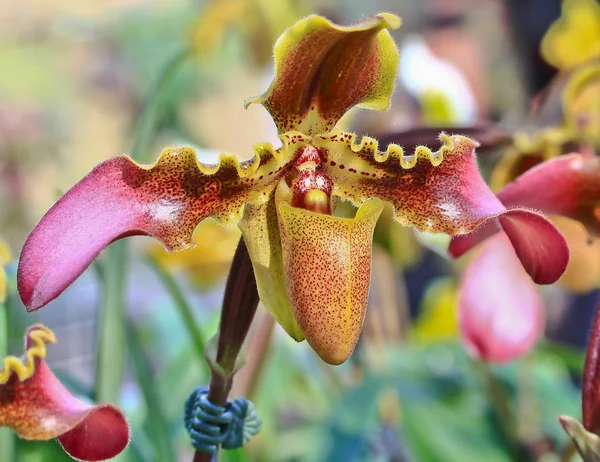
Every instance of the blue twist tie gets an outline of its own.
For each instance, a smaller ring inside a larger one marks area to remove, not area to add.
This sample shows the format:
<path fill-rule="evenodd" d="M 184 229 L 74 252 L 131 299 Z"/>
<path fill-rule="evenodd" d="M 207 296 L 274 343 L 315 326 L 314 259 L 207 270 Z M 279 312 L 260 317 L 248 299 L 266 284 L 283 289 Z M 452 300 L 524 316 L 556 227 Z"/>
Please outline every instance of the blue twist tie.
<path fill-rule="evenodd" d="M 262 422 L 252 402 L 244 398 L 238 398 L 233 401 L 229 400 L 225 407 L 215 405 L 208 400 L 208 387 L 204 386 L 196 389 L 186 400 L 184 422 L 192 442 L 193 447 L 198 451 L 210 453 L 216 453 L 220 445 L 225 449 L 233 449 L 244 446 L 252 437 L 260 432 L 262 426 Z"/>

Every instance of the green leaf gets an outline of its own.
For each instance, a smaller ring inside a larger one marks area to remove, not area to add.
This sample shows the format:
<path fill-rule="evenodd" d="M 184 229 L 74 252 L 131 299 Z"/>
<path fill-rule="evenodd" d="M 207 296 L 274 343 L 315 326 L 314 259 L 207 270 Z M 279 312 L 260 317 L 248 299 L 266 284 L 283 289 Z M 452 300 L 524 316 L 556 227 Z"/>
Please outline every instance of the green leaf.
<path fill-rule="evenodd" d="M 96 380 L 96 397 L 99 402 L 117 403 L 118 397 L 124 374 L 125 366 L 126 336 L 125 331 L 126 286 L 127 278 L 128 248 L 124 239 L 112 244 L 106 251 L 107 262 L 103 267 L 105 277 L 101 279 L 103 289 L 98 330 Z"/>
<path fill-rule="evenodd" d="M 175 461 L 175 455 L 169 439 L 169 426 L 164 414 L 155 385 L 155 380 L 152 375 L 149 362 L 145 354 L 137 332 L 131 322 L 127 322 L 127 335 L 128 345 L 137 382 L 142 392 L 145 402 L 147 410 L 147 422 L 149 436 L 151 437 L 151 443 L 154 447 L 157 460 L 164 462 Z"/>
<path fill-rule="evenodd" d="M 148 257 L 147 262 L 161 280 L 170 295 L 177 310 L 180 315 L 192 341 L 194 347 L 197 354 L 197 360 L 201 365 L 204 374 L 208 377 L 209 369 L 205 359 L 204 353 L 206 345 L 206 341 L 195 320 L 192 308 L 178 284 L 165 267 L 155 258 Z"/>
<path fill-rule="evenodd" d="M 7 428 L 0 428 L 0 461 L 9 461 L 13 460 L 14 454 L 14 445 L 15 437 L 11 429 Z M 0 365 L 2 365 L 3 358 L 8 355 L 9 330 L 8 325 L 7 307 L 4 303 L 0 303 Z"/>

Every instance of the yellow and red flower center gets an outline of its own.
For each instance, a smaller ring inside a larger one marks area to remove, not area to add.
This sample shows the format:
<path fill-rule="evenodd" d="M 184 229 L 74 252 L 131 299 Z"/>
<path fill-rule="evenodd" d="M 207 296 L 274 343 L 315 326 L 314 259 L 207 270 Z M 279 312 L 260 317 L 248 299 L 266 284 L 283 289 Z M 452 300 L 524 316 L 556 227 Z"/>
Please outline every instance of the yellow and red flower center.
<path fill-rule="evenodd" d="M 296 178 L 292 179 L 292 206 L 301 208 L 323 214 L 331 214 L 331 195 L 333 184 L 331 177 L 321 170 L 321 156 L 319 150 L 313 146 L 307 145 L 301 149 L 294 165 L 298 173 Z"/>

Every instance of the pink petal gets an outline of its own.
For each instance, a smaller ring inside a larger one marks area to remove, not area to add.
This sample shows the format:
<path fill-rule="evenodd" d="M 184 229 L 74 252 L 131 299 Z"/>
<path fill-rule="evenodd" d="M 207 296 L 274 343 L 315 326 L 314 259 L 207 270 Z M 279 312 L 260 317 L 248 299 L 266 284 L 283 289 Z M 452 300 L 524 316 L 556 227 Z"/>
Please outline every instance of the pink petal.
<path fill-rule="evenodd" d="M 506 233 L 521 263 L 536 284 L 550 284 L 558 280 L 565 270 L 569 260 L 569 250 L 566 241 L 562 235 L 550 221 L 538 213 L 524 209 L 511 209 L 501 214 L 494 220 L 490 220 L 472 233 L 453 237 L 449 247 L 449 252 L 454 258 L 458 258 L 479 243 L 502 230 Z"/>
<path fill-rule="evenodd" d="M 533 281 L 529 278 L 516 255 L 512 250 L 510 242 L 506 235 L 498 234 L 484 243 L 469 265 L 463 277 L 459 293 L 459 323 L 464 343 L 469 353 L 475 357 L 487 362 L 506 362 L 516 358 L 530 350 L 542 333 L 544 327 L 542 302 Z"/>
<path fill-rule="evenodd" d="M 190 148 L 166 148 L 153 166 L 140 166 L 126 156 L 115 157 L 100 164 L 63 196 L 45 215 L 26 241 L 22 252 L 18 270 L 18 287 L 22 300 L 30 311 L 38 309 L 56 297 L 85 270 L 102 249 L 113 241 L 129 235 L 150 235 L 160 239 L 169 250 L 180 250 L 192 246 L 192 234 L 197 224 L 208 216 L 227 221 L 238 218 L 245 202 L 264 202 L 272 190 L 277 179 L 284 174 L 294 152 L 287 148 L 290 141 L 299 147 L 304 141 L 301 135 L 295 135 L 292 140 L 284 138 L 282 152 L 277 154 L 269 144 L 257 145 L 255 158 L 242 164 L 231 154 L 222 154 L 218 166 L 208 166 L 197 162 L 194 150 Z"/>
<path fill-rule="evenodd" d="M 10 363 L 8 380 L 0 385 L 0 426 L 9 426 L 22 438 L 30 440 L 46 440 L 58 438 L 66 452 L 78 460 L 99 461 L 113 458 L 125 449 L 129 441 L 129 427 L 125 417 L 119 409 L 109 404 L 91 405 L 83 402 L 73 396 L 60 382 L 48 367 L 43 359 L 46 354 L 45 343 L 49 337 L 33 339 L 37 332 L 52 333 L 46 328 L 37 324 L 28 330 L 26 338 L 27 355 L 25 361 L 34 363 L 33 375 L 21 381 L 16 370 L 26 368 L 24 364 L 15 366 L 14 361 Z"/>
<path fill-rule="evenodd" d="M 498 193 L 498 198 L 508 207 L 517 205 L 537 209 L 549 214 L 563 215 L 580 221 L 591 231 L 598 232 L 598 212 L 600 204 L 600 158 L 596 156 L 590 156 L 586 154 L 570 154 L 551 159 L 536 166 L 519 177 L 514 182 L 509 184 Z"/>

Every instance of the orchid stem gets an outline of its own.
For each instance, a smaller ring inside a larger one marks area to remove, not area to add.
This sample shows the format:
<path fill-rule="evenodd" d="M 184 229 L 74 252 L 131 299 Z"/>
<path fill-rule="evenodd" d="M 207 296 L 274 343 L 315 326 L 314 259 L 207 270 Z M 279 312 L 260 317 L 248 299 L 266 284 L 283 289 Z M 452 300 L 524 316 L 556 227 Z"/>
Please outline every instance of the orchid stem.
<path fill-rule="evenodd" d="M 240 366 L 239 354 L 255 314 L 259 301 L 257 288 L 251 261 L 244 241 L 240 238 L 231 266 L 225 289 L 221 314 L 216 358 L 211 358 L 219 367 L 220 371 L 212 367 L 208 396 L 210 402 L 219 406 L 225 407 L 233 381 L 233 376 Z M 193 462 L 211 462 L 217 460 L 217 453 L 213 454 L 196 451 Z"/>

